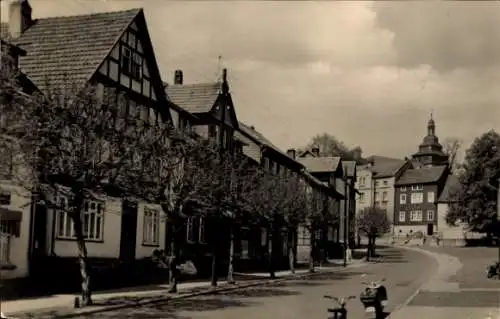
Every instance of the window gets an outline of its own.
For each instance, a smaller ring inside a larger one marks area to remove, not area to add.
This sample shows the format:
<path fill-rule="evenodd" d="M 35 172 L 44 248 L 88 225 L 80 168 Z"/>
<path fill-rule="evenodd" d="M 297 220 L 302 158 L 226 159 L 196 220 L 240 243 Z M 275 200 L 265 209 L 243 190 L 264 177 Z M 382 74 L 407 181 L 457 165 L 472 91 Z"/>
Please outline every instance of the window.
<path fill-rule="evenodd" d="M 200 217 L 199 222 L 199 241 L 203 243 L 205 242 L 205 217 Z"/>
<path fill-rule="evenodd" d="M 435 199 L 434 192 L 427 192 L 427 202 L 430 203 L 434 203 Z"/>
<path fill-rule="evenodd" d="M 156 111 L 152 108 L 150 108 L 149 111 L 149 123 L 152 125 L 156 125 L 156 121 L 157 117 Z"/>
<path fill-rule="evenodd" d="M 381 193 L 377 192 L 375 194 L 375 201 L 379 201 L 380 199 L 380 194 Z"/>
<path fill-rule="evenodd" d="M 138 111 L 136 102 L 132 100 L 129 100 L 128 107 L 128 113 L 130 118 L 136 118 L 138 114 Z"/>
<path fill-rule="evenodd" d="M 186 238 L 188 242 L 193 243 L 195 240 L 195 232 L 194 221 L 194 217 L 189 217 L 187 218 L 186 227 Z"/>
<path fill-rule="evenodd" d="M 216 131 L 216 126 L 214 125 L 209 125 L 208 132 L 208 137 L 211 138 L 215 138 L 217 134 Z"/>
<path fill-rule="evenodd" d="M 122 60 L 121 62 L 122 72 L 136 79 L 142 78 L 142 68 L 143 60 L 141 55 L 133 51 L 129 48 L 123 45 L 122 50 Z"/>
<path fill-rule="evenodd" d="M 427 220 L 430 221 L 434 221 L 434 211 L 432 210 L 428 210 L 427 213 Z"/>
<path fill-rule="evenodd" d="M 127 73 L 125 74 L 130 74 L 131 70 L 130 68 L 132 57 L 132 51 L 127 47 L 123 46 L 122 49 L 122 59 L 121 64 L 122 72 Z"/>
<path fill-rule="evenodd" d="M 375 187 L 379 187 L 379 181 L 375 181 Z"/>
<path fill-rule="evenodd" d="M 84 202 L 83 213 L 83 234 L 85 239 L 90 240 L 102 240 L 103 234 L 103 203 L 95 201 L 88 200 Z M 63 238 L 74 239 L 76 236 L 73 221 L 66 211 L 68 208 L 68 203 L 67 198 L 63 196 L 59 196 L 57 199 L 58 208 L 57 209 L 57 238 Z"/>
<path fill-rule="evenodd" d="M 411 188 L 412 191 L 421 190 L 423 190 L 423 185 L 419 184 L 417 185 L 412 185 Z"/>
<path fill-rule="evenodd" d="M 384 180 L 383 183 L 384 186 L 388 186 L 388 181 Z"/>
<path fill-rule="evenodd" d="M 407 195 L 405 194 L 400 194 L 400 204 L 406 204 Z"/>
<path fill-rule="evenodd" d="M 149 113 L 148 115 L 149 109 L 147 106 L 143 105 L 138 105 L 138 107 L 140 111 L 140 118 L 142 121 L 147 122 L 149 118 Z"/>
<path fill-rule="evenodd" d="M 406 186 L 402 186 L 401 188 L 400 186 L 400 191 L 402 192 L 406 192 L 407 188 L 406 190 Z"/>
<path fill-rule="evenodd" d="M 360 177 L 359 180 L 359 184 L 362 186 L 364 186 L 366 181 L 366 177 Z"/>
<path fill-rule="evenodd" d="M 159 245 L 160 238 L 159 233 L 159 228 L 160 220 L 159 211 L 145 207 L 144 210 L 143 238 L 143 244 L 148 245 L 155 245 L 155 246 Z"/>
<path fill-rule="evenodd" d="M 382 194 L 382 201 L 385 202 L 388 200 L 388 195 L 386 191 L 385 190 Z"/>
<path fill-rule="evenodd" d="M 364 193 L 360 193 L 359 196 L 359 200 L 362 204 L 365 200 L 365 194 Z"/>
<path fill-rule="evenodd" d="M 404 222 L 406 219 L 406 212 L 404 211 L 400 211 L 399 214 L 399 220 L 400 222 Z"/>
<path fill-rule="evenodd" d="M 411 221 L 416 222 L 422 221 L 422 211 L 418 210 L 416 211 L 412 211 L 410 215 L 410 219 Z"/>
<path fill-rule="evenodd" d="M 0 205 L 10 205 L 11 203 L 11 193 L 7 191 L 0 189 Z"/>
<path fill-rule="evenodd" d="M 141 56 L 137 53 L 133 53 L 133 57 L 131 61 L 131 76 L 136 79 L 141 79 L 142 77 L 142 65 L 143 61 L 142 56 Z"/>
<path fill-rule="evenodd" d="M 310 236 L 309 232 L 307 228 L 303 226 L 299 226 L 298 229 L 298 234 L 297 238 L 298 240 L 297 245 L 302 245 L 300 246 L 309 245 L 310 243 Z"/>
<path fill-rule="evenodd" d="M 414 204 L 419 204 L 423 203 L 423 193 L 412 193 L 411 196 L 411 203 Z"/>

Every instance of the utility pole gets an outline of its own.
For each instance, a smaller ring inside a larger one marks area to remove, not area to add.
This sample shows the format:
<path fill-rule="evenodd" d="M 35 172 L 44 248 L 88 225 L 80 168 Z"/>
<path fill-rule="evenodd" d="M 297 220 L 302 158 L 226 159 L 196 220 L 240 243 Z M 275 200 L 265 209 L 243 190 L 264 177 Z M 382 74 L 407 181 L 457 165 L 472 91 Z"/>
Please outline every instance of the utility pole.
<path fill-rule="evenodd" d="M 350 179 L 346 176 L 344 183 L 344 193 L 345 197 L 344 202 L 344 222 L 342 226 L 343 226 L 344 232 L 343 230 L 344 250 L 344 255 L 343 266 L 346 267 L 347 265 L 347 248 L 348 250 L 347 236 L 348 226 L 347 228 L 348 209 L 348 205 L 350 201 L 351 200 L 347 200 L 350 198 L 350 194 L 348 194 L 348 179 Z"/>

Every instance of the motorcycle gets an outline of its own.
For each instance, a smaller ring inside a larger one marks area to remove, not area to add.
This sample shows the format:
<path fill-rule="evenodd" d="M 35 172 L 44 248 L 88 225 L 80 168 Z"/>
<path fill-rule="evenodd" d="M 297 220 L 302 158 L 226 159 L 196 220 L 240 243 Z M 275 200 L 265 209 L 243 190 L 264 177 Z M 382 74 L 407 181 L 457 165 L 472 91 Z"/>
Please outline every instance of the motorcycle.
<path fill-rule="evenodd" d="M 324 298 L 333 300 L 335 301 L 337 305 L 333 308 L 328 308 L 327 311 L 328 313 L 332 313 L 332 316 L 330 316 L 326 319 L 347 319 L 347 311 L 346 306 L 347 300 L 355 299 L 357 297 L 353 296 L 343 297 L 338 298 L 333 296 L 325 295 Z"/>
<path fill-rule="evenodd" d="M 490 279 L 495 278 L 500 279 L 500 262 L 495 262 L 495 263 L 488 266 L 487 267 L 487 278 Z"/>
<path fill-rule="evenodd" d="M 379 281 L 362 281 L 362 283 L 365 287 L 360 295 L 360 299 L 365 309 L 365 314 L 375 314 L 375 319 L 380 319 L 384 318 L 384 309 L 388 304 L 388 297 L 386 287 L 381 283 L 385 281 L 385 278 L 383 278 Z"/>

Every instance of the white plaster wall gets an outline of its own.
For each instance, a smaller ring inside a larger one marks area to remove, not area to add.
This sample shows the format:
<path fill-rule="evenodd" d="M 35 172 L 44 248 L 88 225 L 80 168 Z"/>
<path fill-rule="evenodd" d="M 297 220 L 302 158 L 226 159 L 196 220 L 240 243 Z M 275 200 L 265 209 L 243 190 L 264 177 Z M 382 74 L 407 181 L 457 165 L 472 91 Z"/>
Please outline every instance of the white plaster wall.
<path fill-rule="evenodd" d="M 454 239 L 463 240 L 465 236 L 464 237 L 465 232 L 462 225 L 453 226 L 449 226 L 446 222 L 446 216 L 450 206 L 446 203 L 438 203 L 437 208 L 437 219 L 438 221 L 437 226 L 437 230 L 441 237 L 441 239 Z"/>
<path fill-rule="evenodd" d="M 11 193 L 11 204 L 8 206 L 4 206 L 10 209 L 23 212 L 20 227 L 19 237 L 11 236 L 10 253 L 10 261 L 16 268 L 12 270 L 2 270 L 1 273 L 2 278 L 15 278 L 26 277 L 28 274 L 28 258 L 29 244 L 31 200 L 30 192 L 25 191 L 21 187 L 13 185 L 11 182 L 5 181 L 0 181 L 0 187 L 6 191 Z"/>
<path fill-rule="evenodd" d="M 404 236 L 405 238 L 406 234 L 410 234 L 410 230 L 414 233 L 420 231 L 424 234 L 427 234 L 427 225 L 394 225 L 394 235 L 397 237 Z M 401 234 L 400 232 L 401 229 Z"/>
<path fill-rule="evenodd" d="M 395 196 L 395 190 L 394 186 L 395 182 L 395 177 L 390 177 L 386 178 L 376 179 L 379 183 L 379 187 L 376 187 L 375 191 L 380 193 L 380 201 L 382 201 L 383 192 L 387 192 L 387 204 L 381 207 L 387 209 L 387 216 L 392 226 L 393 223 L 394 216 Z M 388 183 L 384 187 L 384 181 Z"/>
<path fill-rule="evenodd" d="M 150 257 L 155 249 L 165 249 L 166 224 L 167 220 L 165 215 L 160 205 L 156 204 L 144 203 L 138 203 L 138 212 L 137 216 L 138 220 L 137 222 L 136 253 L 136 259 Z M 144 208 L 146 207 L 160 211 L 159 239 L 159 247 L 144 246 L 143 243 L 144 221 Z"/>
<path fill-rule="evenodd" d="M 121 233 L 121 207 L 122 203 L 121 199 L 111 198 L 107 197 L 105 201 L 105 207 L 103 227 L 103 242 L 97 242 L 87 241 L 86 245 L 89 257 L 114 258 L 119 258 Z M 54 254 L 60 257 L 73 257 L 77 256 L 78 250 L 76 241 L 66 240 L 59 240 L 56 238 L 54 242 Z M 52 223 L 50 223 L 50 229 L 52 229 Z"/>
<path fill-rule="evenodd" d="M 360 199 L 360 195 L 356 195 L 356 209 L 358 212 L 362 210 L 367 207 L 373 206 L 373 193 L 371 185 L 372 185 L 372 175 L 371 171 L 367 169 L 363 169 L 362 167 L 358 166 L 357 171 L 357 180 L 355 184 L 356 190 L 357 188 L 359 192 L 364 194 L 364 199 L 362 202 Z M 361 177 L 365 177 L 365 183 L 363 184 L 358 183 Z"/>
<path fill-rule="evenodd" d="M 193 130 L 198 134 L 203 137 L 208 138 L 208 125 L 197 125 L 193 127 Z"/>

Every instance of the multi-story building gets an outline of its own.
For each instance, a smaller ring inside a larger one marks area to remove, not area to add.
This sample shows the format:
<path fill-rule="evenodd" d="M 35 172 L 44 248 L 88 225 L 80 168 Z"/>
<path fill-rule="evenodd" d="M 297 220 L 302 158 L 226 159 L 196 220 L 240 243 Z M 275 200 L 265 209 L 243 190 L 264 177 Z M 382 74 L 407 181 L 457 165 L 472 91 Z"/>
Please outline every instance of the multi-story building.
<path fill-rule="evenodd" d="M 358 191 L 356 202 L 357 212 L 368 207 L 379 206 L 386 210 L 388 217 L 392 224 L 394 213 L 394 187 L 396 179 L 407 169 L 411 167 L 410 161 L 380 156 L 372 156 L 367 159 L 369 163 L 357 166 L 357 178 L 356 187 Z"/>
<path fill-rule="evenodd" d="M 164 126 L 171 121 L 170 109 L 177 109 L 166 97 L 142 8 L 123 11 L 34 19 L 29 1 L 11 1 L 9 9 L 9 22 L 1 25 L 0 34 L 1 38 L 19 46 L 27 52 L 18 59 L 19 68 L 43 94 L 60 88 L 83 88 L 88 84 L 95 85 L 98 98 L 105 102 L 104 98 L 124 97 L 120 116 L 150 125 Z M 161 207 L 150 203 L 126 201 L 103 194 L 102 199 L 87 201 L 85 205 L 85 229 L 91 229 L 86 236 L 88 255 L 94 266 L 110 267 L 117 260 L 128 262 L 149 257 L 154 249 L 163 248 L 165 244 L 166 222 L 161 216 Z M 74 286 L 78 288 L 78 266 L 74 260 L 76 247 L 72 221 L 64 209 L 48 209 L 42 204 L 28 198 L 22 223 L 33 227 L 21 227 L 18 235 L 22 240 L 22 245 L 12 241 L 11 258 L 15 262 L 12 272 L 2 273 L 2 277 L 18 278 L 36 274 L 41 278 L 66 277 L 75 279 Z M 10 197 L 10 208 L 20 207 L 21 199 L 7 187 L 1 187 Z M 108 94 L 117 90 L 120 94 Z M 64 195 L 59 200 L 64 203 Z"/>
<path fill-rule="evenodd" d="M 427 126 L 427 133 L 419 147 L 419 151 L 413 155 L 413 168 L 407 170 L 396 180 L 395 191 L 394 230 L 396 236 L 405 236 L 417 232 L 421 232 L 426 235 L 432 235 L 438 227 L 437 202 L 444 188 L 446 182 L 450 173 L 446 155 L 442 151 L 442 147 L 437 136 L 435 134 L 435 123 L 431 116 Z"/>
<path fill-rule="evenodd" d="M 320 151 L 318 147 L 313 147 L 310 151 L 308 150 L 299 155 L 297 159 L 306 169 L 310 174 L 330 187 L 335 194 L 336 199 L 333 213 L 339 216 L 338 221 L 327 225 L 324 236 L 328 244 L 327 254 L 332 257 L 342 256 L 342 246 L 344 242 L 344 238 L 343 234 L 345 219 L 344 212 L 341 211 L 341 202 L 345 197 L 346 183 L 347 183 L 342 164 L 342 159 L 339 157 L 320 156 Z"/>

